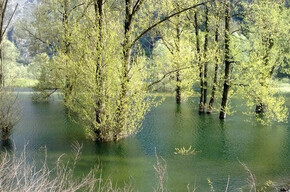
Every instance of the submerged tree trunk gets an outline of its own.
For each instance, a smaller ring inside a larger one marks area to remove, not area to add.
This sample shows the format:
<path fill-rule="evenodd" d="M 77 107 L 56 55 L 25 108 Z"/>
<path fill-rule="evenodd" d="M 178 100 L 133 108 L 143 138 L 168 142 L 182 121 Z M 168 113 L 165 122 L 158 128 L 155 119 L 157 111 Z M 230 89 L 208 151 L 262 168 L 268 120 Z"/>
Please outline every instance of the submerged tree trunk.
<path fill-rule="evenodd" d="M 196 10 L 194 17 L 195 28 L 196 42 L 196 47 L 198 59 L 199 70 L 200 84 L 200 96 L 199 109 L 199 113 L 204 113 L 204 95 L 203 97 L 204 92 L 203 88 L 204 84 L 203 65 L 201 61 L 200 41 L 199 36 L 199 29 L 197 16 L 197 12 Z"/>
<path fill-rule="evenodd" d="M 204 96 L 203 101 L 204 110 L 203 113 L 205 111 L 207 102 L 207 88 L 208 84 L 207 80 L 208 64 L 207 58 L 208 46 L 209 29 L 208 24 L 209 17 L 208 14 L 208 7 L 205 3 L 205 30 L 206 34 L 205 34 L 204 51 L 204 81 L 203 92 L 204 90 L 203 98 Z"/>
<path fill-rule="evenodd" d="M 180 75 L 180 71 L 177 71 L 176 74 L 176 102 L 177 104 L 181 104 L 181 89 L 180 85 L 181 81 Z"/>
<path fill-rule="evenodd" d="M 218 69 L 219 67 L 218 63 L 219 61 L 218 56 L 219 48 L 218 50 L 219 36 L 219 24 L 216 25 L 215 36 L 215 42 L 217 46 L 216 51 L 215 61 L 216 63 L 215 62 L 214 76 L 212 88 L 211 99 L 210 97 L 209 105 L 207 113 L 209 114 L 212 113 L 213 107 L 214 101 L 215 103 L 215 95 L 217 87 L 218 73 Z"/>
<path fill-rule="evenodd" d="M 125 0 L 125 17 L 124 30 L 123 51 L 123 58 L 121 70 L 121 78 L 120 76 L 121 82 L 121 89 L 119 103 L 117 109 L 117 126 L 114 133 L 114 141 L 118 140 L 118 137 L 121 132 L 123 127 L 124 127 L 126 118 L 125 115 L 125 109 L 127 104 L 126 98 L 128 86 L 129 78 L 128 79 L 129 68 L 131 60 L 131 54 L 132 50 L 131 43 L 130 44 L 131 37 L 130 33 L 133 15 L 132 8 L 132 0 Z"/>
<path fill-rule="evenodd" d="M 97 89 L 96 101 L 96 105 L 95 114 L 96 122 L 99 126 L 96 128 L 94 128 L 95 135 L 97 141 L 101 141 L 103 140 L 102 135 L 102 127 L 100 126 L 102 123 L 101 117 L 103 109 L 103 100 L 102 102 L 103 97 L 102 92 L 103 94 L 103 85 L 102 72 L 103 68 L 102 63 L 102 56 L 103 40 L 103 36 L 102 32 L 103 28 L 103 0 L 96 0 L 94 1 L 94 5 L 96 20 L 96 30 L 98 30 L 98 43 L 96 49 L 96 51 L 98 55 L 96 63 L 96 67 L 95 78 Z"/>
<path fill-rule="evenodd" d="M 175 40 L 177 40 L 176 44 L 177 56 L 176 55 L 177 59 L 176 64 L 177 69 L 176 76 L 176 102 L 177 104 L 181 104 L 181 82 L 180 65 L 180 50 L 181 52 L 180 48 L 181 34 L 180 25 L 179 27 L 180 23 L 179 16 L 178 17 L 178 23 L 176 30 L 177 39 Z"/>
<path fill-rule="evenodd" d="M 230 0 L 225 0 L 225 68 L 224 85 L 223 94 L 220 112 L 219 118 L 221 119 L 225 119 L 226 117 L 226 109 L 228 101 L 228 97 L 230 88 L 230 70 L 231 66 L 230 57 Z"/>

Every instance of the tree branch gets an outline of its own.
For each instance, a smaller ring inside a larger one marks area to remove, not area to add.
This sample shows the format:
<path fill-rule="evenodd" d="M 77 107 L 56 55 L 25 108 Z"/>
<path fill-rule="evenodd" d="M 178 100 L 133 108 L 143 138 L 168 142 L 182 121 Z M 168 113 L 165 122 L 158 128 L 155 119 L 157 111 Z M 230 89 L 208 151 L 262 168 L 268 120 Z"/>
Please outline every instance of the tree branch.
<path fill-rule="evenodd" d="M 6 31 L 10 24 L 12 20 L 12 18 L 13 18 L 18 7 L 18 2 L 17 5 L 16 5 L 14 10 L 10 18 L 9 19 L 8 23 L 7 24 L 7 25 L 3 31 L 1 35 L 2 37 L 3 39 L 3 37 L 6 32 Z M 4 18 L 4 13 L 2 17 Z"/>
<path fill-rule="evenodd" d="M 41 98 L 43 99 L 47 99 L 48 98 L 59 89 L 57 88 L 53 88 L 55 89 L 51 90 L 52 91 Z"/>
<path fill-rule="evenodd" d="M 71 9 L 68 14 L 69 15 L 70 15 L 72 11 L 81 6 L 85 4 L 86 3 L 81 3 L 77 5 L 76 5 L 72 8 Z"/>
<path fill-rule="evenodd" d="M 173 46 L 171 45 L 167 42 L 165 41 L 163 37 L 161 37 L 161 39 L 163 42 L 163 43 L 173 56 L 174 54 L 174 53 L 171 47 Z"/>
<path fill-rule="evenodd" d="M 44 44 L 47 44 L 47 42 L 46 42 L 42 39 L 39 37 L 38 37 L 30 31 L 27 29 L 23 27 L 22 28 L 23 30 L 27 32 L 28 32 L 28 34 L 37 40 Z"/>
<path fill-rule="evenodd" d="M 159 21 L 149 27 L 142 32 L 141 32 L 139 36 L 136 37 L 133 41 L 130 46 L 131 47 L 141 38 L 147 33 L 153 29 L 157 26 L 168 20 L 173 17 L 187 11 L 195 8 L 205 4 L 206 3 L 210 1 L 208 1 L 206 2 L 200 3 L 190 7 L 186 8 L 183 9 L 179 11 L 165 17 Z"/>
<path fill-rule="evenodd" d="M 151 88 L 152 86 L 161 82 L 162 81 L 168 76 L 173 73 L 177 73 L 176 72 L 191 68 L 193 66 L 188 66 L 190 67 L 186 67 L 178 69 L 173 70 L 166 73 L 159 79 L 151 83 L 147 86 L 147 89 Z"/>
<path fill-rule="evenodd" d="M 131 16 L 132 15 L 133 18 L 135 14 L 139 11 L 141 6 L 145 0 L 137 0 L 137 1 L 133 8 L 132 12 Z"/>

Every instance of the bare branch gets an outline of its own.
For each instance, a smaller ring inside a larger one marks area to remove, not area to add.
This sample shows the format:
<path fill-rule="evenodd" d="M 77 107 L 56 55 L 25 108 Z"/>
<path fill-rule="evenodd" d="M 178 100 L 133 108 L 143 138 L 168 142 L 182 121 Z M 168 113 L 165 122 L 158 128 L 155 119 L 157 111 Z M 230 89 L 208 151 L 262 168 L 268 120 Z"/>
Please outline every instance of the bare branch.
<path fill-rule="evenodd" d="M 228 192 L 228 189 L 230 180 L 230 176 L 228 176 L 227 185 L 225 191 L 226 192 Z"/>
<path fill-rule="evenodd" d="M 70 15 L 72 11 L 81 6 L 85 4 L 86 3 L 81 3 L 77 5 L 76 5 L 69 11 L 68 15 Z"/>
<path fill-rule="evenodd" d="M 145 0 L 137 0 L 137 1 L 133 8 L 132 12 L 131 16 L 132 15 L 133 18 L 135 14 L 139 11 L 141 6 Z"/>
<path fill-rule="evenodd" d="M 6 32 L 6 31 L 10 24 L 12 20 L 12 18 L 13 18 L 18 7 L 18 3 L 15 7 L 13 12 L 10 18 L 9 19 L 9 20 L 6 26 L 1 35 L 2 37 L 3 39 L 3 37 Z M 4 13 L 2 17 L 4 18 Z"/>
<path fill-rule="evenodd" d="M 158 80 L 151 83 L 147 86 L 147 89 L 151 88 L 152 86 L 161 82 L 168 76 L 173 73 L 177 73 L 176 72 L 191 68 L 193 67 L 191 66 L 187 67 L 186 67 L 173 70 L 166 73 L 159 79 Z"/>
<path fill-rule="evenodd" d="M 159 25 L 173 17 L 187 11 L 195 8 L 205 4 L 206 3 L 210 1 L 208 1 L 206 2 L 200 3 L 187 8 L 185 8 L 179 11 L 165 17 L 159 21 L 149 27 L 142 32 L 141 32 L 139 36 L 136 37 L 133 41 L 131 45 L 131 47 L 141 38 L 150 31 Z"/>
<path fill-rule="evenodd" d="M 47 42 L 40 37 L 39 37 L 30 31 L 29 29 L 23 27 L 21 28 L 25 31 L 31 36 L 37 40 L 44 44 L 47 44 Z"/>
<path fill-rule="evenodd" d="M 243 163 L 238 160 L 239 162 L 244 168 L 247 172 L 249 176 L 248 175 L 248 179 L 247 179 L 250 190 L 250 192 L 254 191 L 255 192 L 256 192 L 256 186 L 255 177 L 248 167 L 247 166 L 247 165 Z"/>
<path fill-rule="evenodd" d="M 7 8 L 8 0 L 6 0 L 4 3 L 4 5 L 1 5 L 4 7 L 1 7 L 1 13 L 2 11 L 1 16 L 1 23 L 0 26 L 1 24 L 1 29 L 0 34 L 1 32 L 1 38 L 2 36 L 2 29 L 4 21 L 5 13 Z"/>
<path fill-rule="evenodd" d="M 174 53 L 171 47 L 173 46 L 169 44 L 171 43 L 166 42 L 164 38 L 162 36 L 161 39 L 163 42 L 163 43 L 173 56 Z"/>

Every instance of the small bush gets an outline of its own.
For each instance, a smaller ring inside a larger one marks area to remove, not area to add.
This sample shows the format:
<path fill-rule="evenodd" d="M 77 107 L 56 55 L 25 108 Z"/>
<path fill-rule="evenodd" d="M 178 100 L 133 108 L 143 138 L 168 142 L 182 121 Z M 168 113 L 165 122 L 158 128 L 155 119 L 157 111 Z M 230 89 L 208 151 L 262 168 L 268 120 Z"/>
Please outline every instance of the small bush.
<path fill-rule="evenodd" d="M 4 90 L 2 87 L 0 90 L 0 124 L 1 140 L 5 141 L 8 140 L 10 135 L 11 135 L 13 127 L 16 124 L 20 117 L 20 111 L 17 104 L 17 95 L 13 94 L 12 92 L 8 90 Z"/>

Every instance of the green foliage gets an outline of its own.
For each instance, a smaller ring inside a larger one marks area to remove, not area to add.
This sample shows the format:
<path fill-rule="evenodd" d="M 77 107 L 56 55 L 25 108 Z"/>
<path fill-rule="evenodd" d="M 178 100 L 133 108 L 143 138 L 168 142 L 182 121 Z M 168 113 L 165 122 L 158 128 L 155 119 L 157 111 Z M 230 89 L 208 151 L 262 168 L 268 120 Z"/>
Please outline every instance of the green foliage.
<path fill-rule="evenodd" d="M 249 33 L 246 37 L 242 35 L 234 34 L 232 46 L 233 55 L 235 60 L 234 79 L 232 83 L 247 102 L 247 106 L 252 109 L 257 105 L 262 104 L 265 108 L 263 116 L 259 115 L 257 116 L 259 120 L 265 123 L 271 120 L 278 121 L 283 121 L 287 120 L 288 114 L 283 96 L 279 95 L 279 91 L 277 88 L 277 84 L 274 78 L 278 69 L 285 67 L 285 58 L 289 57 L 289 53 L 285 50 L 289 49 L 289 44 L 284 44 L 289 42 L 289 19 L 285 19 L 289 14 L 289 10 L 283 6 L 280 2 L 264 1 L 255 1 L 254 3 L 246 4 L 247 10 L 246 15 L 247 26 Z"/>
<path fill-rule="evenodd" d="M 274 78 L 278 70 L 287 72 L 289 63 L 289 10 L 277 1 L 256 1 L 233 4 L 232 14 L 244 14 L 243 21 L 231 20 L 230 39 L 230 72 L 229 79 L 225 79 L 223 72 L 225 56 L 225 28 L 223 19 L 225 14 L 223 1 L 212 2 L 181 14 L 177 14 L 173 17 L 167 17 L 201 1 L 133 1 L 117 2 L 112 0 L 91 2 L 86 0 L 79 1 L 69 0 L 41 0 L 30 17 L 35 19 L 24 21 L 18 25 L 18 33 L 21 40 L 21 35 L 29 37 L 31 51 L 35 50 L 35 56 L 30 65 L 21 69 L 29 79 L 35 79 L 39 81 L 36 89 L 45 100 L 54 91 L 59 90 L 64 98 L 64 103 L 67 108 L 72 119 L 82 124 L 86 131 L 88 136 L 94 140 L 106 141 L 117 140 L 139 131 L 146 113 L 160 102 L 151 92 L 163 90 L 182 92 L 182 99 L 195 95 L 193 87 L 199 85 L 210 94 L 209 90 L 214 89 L 215 96 L 210 96 L 216 100 L 222 98 L 222 83 L 230 84 L 229 99 L 234 95 L 239 95 L 244 98 L 250 112 L 253 113 L 255 106 L 265 106 L 263 118 L 257 118 L 266 122 L 270 120 L 285 121 L 287 116 L 287 110 L 285 106 L 283 97 L 278 94 Z M 146 34 L 153 38 L 157 36 L 159 40 L 155 43 L 152 55 L 147 56 L 138 41 Z M 226 112 L 233 112 L 230 105 L 226 105 Z M 194 16 L 197 12 L 197 27 L 195 27 Z M 199 39 L 199 49 L 196 45 Z M 195 32 L 199 32 L 198 39 Z M 244 12 L 240 12 L 240 6 Z M 207 82 L 200 85 L 202 81 Z"/>
<path fill-rule="evenodd" d="M 31 71 L 37 76 L 40 82 L 36 88 L 42 91 L 40 96 L 45 97 L 50 94 L 49 90 L 56 88 L 60 89 L 63 94 L 66 106 L 72 119 L 82 124 L 86 130 L 87 135 L 94 140 L 100 140 L 107 141 L 114 140 L 117 134 L 118 139 L 136 133 L 139 129 L 145 115 L 150 109 L 151 106 L 157 103 L 154 96 L 149 96 L 146 85 L 146 81 L 149 77 L 149 73 L 145 69 L 147 61 L 142 52 L 134 56 L 133 60 L 130 64 L 129 81 L 126 80 L 126 86 L 128 91 L 122 101 L 122 121 L 118 121 L 118 113 L 120 109 L 121 95 L 122 73 L 123 56 L 121 43 L 123 38 L 120 32 L 122 29 L 122 22 L 116 12 L 113 12 L 112 7 L 107 3 L 104 4 L 104 24 L 101 29 L 95 26 L 95 20 L 99 19 L 95 16 L 94 7 L 83 2 L 85 4 L 78 9 L 73 9 L 68 21 L 55 25 L 59 30 L 58 38 L 61 37 L 61 42 L 57 49 L 57 55 L 50 59 L 46 59 L 43 55 L 36 58 L 31 67 Z M 57 14 L 58 10 L 56 5 L 66 5 L 68 10 L 73 7 L 75 1 L 59 1 L 55 4 L 42 4 L 38 10 L 43 6 L 48 9 L 53 13 Z M 81 13 L 85 6 L 88 9 L 80 20 L 76 20 L 77 15 Z M 102 34 L 102 44 L 100 45 L 100 34 Z M 106 46 L 103 49 L 98 46 Z M 53 16 L 53 20 L 58 16 Z M 41 66 L 36 63 L 42 63 Z M 97 63 L 101 63 L 100 67 Z"/>
<path fill-rule="evenodd" d="M 25 73 L 25 68 L 20 66 L 18 66 L 17 61 L 16 61 L 19 54 L 17 48 L 14 46 L 15 45 L 6 39 L 2 42 L 2 46 L 3 62 L 2 60 L 4 79 L 4 84 L 6 85 L 10 85 L 15 78 L 18 77 L 22 77 Z"/>
<path fill-rule="evenodd" d="M 38 80 L 25 78 L 15 78 L 12 83 L 11 86 L 13 87 L 15 87 L 20 88 L 18 87 L 27 88 L 31 88 L 35 87 L 38 83 Z"/>
<path fill-rule="evenodd" d="M 19 57 L 19 52 L 18 50 L 13 43 L 6 39 L 5 39 L 2 44 L 3 50 L 2 55 L 3 53 L 3 59 L 2 63 L 3 63 L 4 84 L 4 85 L 10 87 L 10 86 L 15 87 L 32 87 L 36 85 L 37 81 L 36 74 L 32 70 L 33 66 L 36 64 L 32 63 L 32 65 L 26 66 L 21 65 L 17 62 Z M 35 60 L 39 58 L 37 57 L 36 56 Z"/>

